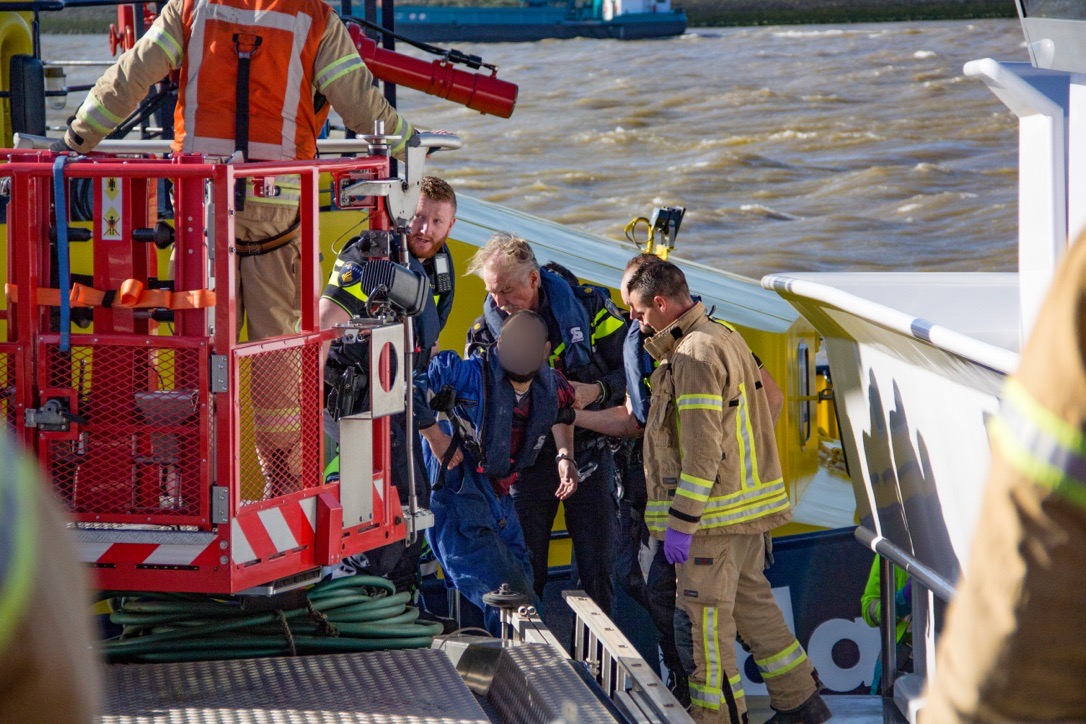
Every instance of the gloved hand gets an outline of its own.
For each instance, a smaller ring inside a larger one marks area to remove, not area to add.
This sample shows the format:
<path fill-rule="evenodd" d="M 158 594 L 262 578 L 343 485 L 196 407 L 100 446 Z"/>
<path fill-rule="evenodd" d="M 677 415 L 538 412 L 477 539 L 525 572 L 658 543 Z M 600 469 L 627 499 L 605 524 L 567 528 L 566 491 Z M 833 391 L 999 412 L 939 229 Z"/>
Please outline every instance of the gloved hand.
<path fill-rule="evenodd" d="M 71 152 L 75 150 L 68 146 L 64 137 L 55 141 L 50 145 L 49 150 L 56 153 Z"/>
<path fill-rule="evenodd" d="M 912 579 L 910 578 L 902 588 L 897 592 L 895 597 L 896 611 L 896 616 L 900 619 L 905 617 L 911 614 L 912 598 L 911 599 Z"/>
<path fill-rule="evenodd" d="M 675 530 L 670 527 L 666 530 L 664 542 L 664 551 L 666 560 L 671 564 L 683 564 L 688 560 L 693 534 L 683 533 Z"/>

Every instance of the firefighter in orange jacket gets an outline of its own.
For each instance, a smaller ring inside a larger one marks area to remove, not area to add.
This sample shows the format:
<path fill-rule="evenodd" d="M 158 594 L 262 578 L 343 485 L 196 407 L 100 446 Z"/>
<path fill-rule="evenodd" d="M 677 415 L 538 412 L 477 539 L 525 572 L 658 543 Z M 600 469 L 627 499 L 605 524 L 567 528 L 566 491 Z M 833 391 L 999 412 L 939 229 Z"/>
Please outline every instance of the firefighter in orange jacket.
<path fill-rule="evenodd" d="M 692 301 L 683 272 L 670 262 L 643 265 L 630 276 L 626 289 L 633 316 L 648 335 L 644 347 L 659 364 L 651 376 L 652 401 L 645 428 L 644 455 L 648 496 L 646 522 L 651 535 L 664 541 L 666 559 L 676 565 L 678 603 L 691 618 L 696 669 L 690 680 L 693 719 L 700 722 L 744 722 L 746 705 L 734 651 L 737 630 L 751 650 L 770 693 L 775 722 L 824 722 L 830 714 L 819 694 L 819 683 L 807 655 L 786 624 L 764 573 L 764 532 L 791 520 L 790 504 L 777 455 L 770 408 L 753 355 L 739 333 L 709 319 L 703 304 Z"/>
<path fill-rule="evenodd" d="M 400 137 L 390 150 L 401 157 L 414 130 L 373 86 L 373 80 L 343 24 L 323 0 L 170 0 L 145 35 L 98 80 L 66 132 L 64 145 L 81 153 L 90 151 L 135 109 L 150 87 L 175 69 L 180 71 L 173 152 L 255 161 L 308 160 L 316 156 L 316 139 L 332 107 L 350 129 L 371 134 L 376 120 L 383 121 L 386 132 Z M 240 181 L 234 193 L 235 245 L 238 264 L 235 293 L 239 322 L 246 320 L 249 342 L 296 332 L 301 308 L 299 221 L 300 184 L 296 175 Z M 264 498 L 295 492 L 301 485 L 300 405 L 299 364 L 287 354 L 258 356 L 254 361 L 253 416 L 257 455 L 266 481 Z"/>
<path fill-rule="evenodd" d="M 316 156 L 316 140 L 332 107 L 341 115 L 347 127 L 360 133 L 372 134 L 375 120 L 382 120 L 387 133 L 401 137 L 391 148 L 400 157 L 414 129 L 383 99 L 343 24 L 323 0 L 170 0 L 145 35 L 98 80 L 65 134 L 65 146 L 81 153 L 89 152 L 136 108 L 151 86 L 175 70 L 180 71 L 173 152 L 229 158 L 238 152 L 245 161 L 308 160 Z M 299 320 L 300 300 L 298 222 L 299 185 L 295 176 L 247 180 L 243 192 L 235 195 L 238 271 L 238 313 L 247 319 L 249 341 L 295 332 Z"/>
<path fill-rule="evenodd" d="M 935 670 L 922 720 L 931 722 L 988 721 L 1086 721 L 1086 621 L 1086 395 L 1086 238 L 1084 234 L 1071 248 L 1056 275 L 1021 357 L 1020 367 L 1004 388 L 1001 413 L 988 425 L 994 455 L 969 559 L 938 644 Z"/>

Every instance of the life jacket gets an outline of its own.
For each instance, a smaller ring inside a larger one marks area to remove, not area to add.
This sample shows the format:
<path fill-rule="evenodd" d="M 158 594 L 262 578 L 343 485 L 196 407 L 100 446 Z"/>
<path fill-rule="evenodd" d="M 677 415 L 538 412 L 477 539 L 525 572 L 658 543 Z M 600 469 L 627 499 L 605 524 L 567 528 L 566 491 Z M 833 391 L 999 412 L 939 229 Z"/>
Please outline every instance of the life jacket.
<path fill-rule="evenodd" d="M 558 322 L 562 341 L 552 350 L 552 364 L 574 379 L 593 364 L 595 355 L 591 340 L 591 321 L 585 308 L 563 276 L 543 267 L 540 271 L 541 286 L 547 301 L 550 315 Z M 506 315 L 496 306 L 492 297 L 488 295 L 484 305 L 484 317 L 493 338 L 497 340 Z"/>
<path fill-rule="evenodd" d="M 183 0 L 184 54 L 175 115 L 174 152 L 229 156 L 235 152 L 239 135 L 248 135 L 244 151 L 248 160 L 276 160 L 313 159 L 316 154 L 316 140 L 330 109 L 326 103 L 319 111 L 315 103 L 313 71 L 316 55 L 332 9 L 321 0 Z M 239 90 L 248 76 L 248 93 Z M 243 117 L 248 133 L 239 133 Z"/>
<path fill-rule="evenodd" d="M 481 438 L 477 452 L 481 454 L 478 464 L 478 471 L 492 478 L 500 479 L 534 464 L 557 418 L 557 390 L 553 370 L 543 366 L 527 392 L 531 397 L 531 411 L 523 447 L 514 459 L 510 452 L 513 409 L 516 403 L 515 392 L 498 360 L 498 356 L 492 350 L 483 361 L 484 382 Z"/>

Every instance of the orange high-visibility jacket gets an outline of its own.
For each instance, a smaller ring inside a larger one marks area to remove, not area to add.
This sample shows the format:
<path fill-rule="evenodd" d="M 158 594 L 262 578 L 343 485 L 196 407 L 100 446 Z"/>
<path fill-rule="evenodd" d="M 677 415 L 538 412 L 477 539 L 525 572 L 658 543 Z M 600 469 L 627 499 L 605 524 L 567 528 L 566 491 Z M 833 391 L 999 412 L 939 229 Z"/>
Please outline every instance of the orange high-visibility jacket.
<path fill-rule="evenodd" d="M 173 70 L 181 72 L 174 151 L 228 157 L 234 152 L 235 108 L 238 56 L 233 36 L 250 43 L 256 35 L 261 41 L 252 56 L 249 101 L 249 158 L 253 160 L 288 160 L 313 158 L 316 138 L 329 105 L 339 113 L 347 127 L 361 134 L 372 133 L 374 120 L 383 121 L 386 132 L 400 137 L 390 151 L 399 158 L 414 129 L 386 102 L 357 51 L 345 27 L 321 0 L 169 0 L 149 30 L 102 75 L 79 109 L 64 140 L 82 154 L 90 151 L 132 112 L 151 86 Z"/>

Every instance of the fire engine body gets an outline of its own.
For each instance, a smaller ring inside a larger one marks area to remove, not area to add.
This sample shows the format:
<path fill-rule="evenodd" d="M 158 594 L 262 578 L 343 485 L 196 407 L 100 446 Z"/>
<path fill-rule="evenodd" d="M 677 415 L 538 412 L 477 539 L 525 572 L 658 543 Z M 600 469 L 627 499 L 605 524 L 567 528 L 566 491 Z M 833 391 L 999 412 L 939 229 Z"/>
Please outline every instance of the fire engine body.
<path fill-rule="evenodd" d="M 347 334 L 368 339 L 371 355 L 369 412 L 342 422 L 354 446 L 336 481 L 326 484 L 323 409 L 322 346 L 345 331 L 319 329 L 321 213 L 353 214 L 353 228 L 402 233 L 414 211 L 426 153 L 432 147 L 459 147 L 455 137 L 421 134 L 431 145 L 413 145 L 402 178 L 391 177 L 386 138 L 323 143 L 361 157 L 289 163 L 227 163 L 227 159 L 175 156 L 169 160 L 107 140 L 90 157 L 71 159 L 40 150 L 1 152 L 0 176 L 8 194 L 8 341 L 0 344 L 0 359 L 7 367 L 5 418 L 10 432 L 35 453 L 75 520 L 80 549 L 101 590 L 269 594 L 315 581 L 323 565 L 415 535 L 428 524 L 428 512 L 418 509 L 413 492 L 405 511 L 396 489 L 415 482 L 391 480 L 389 416 L 409 409 L 410 319 L 395 316 L 387 306 L 376 322 L 357 320 Z M 298 333 L 252 343 L 240 341 L 234 232 L 234 182 L 252 176 L 271 195 L 280 176 L 300 177 L 301 321 Z M 451 100 L 481 112 L 509 117 L 515 105 L 518 87 L 495 76 L 458 68 L 449 55 L 429 62 L 379 47 L 356 22 L 347 22 L 352 38 L 374 76 Z M 89 231 L 72 225 L 64 194 L 74 179 L 89 179 L 93 224 Z M 110 33 L 111 51 L 131 49 L 137 33 L 135 6 L 121 5 Z M 172 182 L 173 228 L 158 220 L 157 192 L 161 178 Z M 74 278 L 69 267 L 73 256 L 91 261 Z M 289 451 L 289 460 L 268 460 L 268 447 Z M 173 244 L 169 274 L 159 251 Z M 141 19 L 148 25 L 155 17 L 145 7 Z M 24 136 L 22 146 L 47 145 Z"/>
<path fill-rule="evenodd" d="M 52 153 L 8 152 L 0 176 L 9 182 L 9 341 L 0 346 L 15 384 L 9 391 L 7 425 L 37 457 L 76 520 L 81 548 L 102 589 L 236 593 L 278 581 L 305 583 L 321 565 L 404 538 L 407 523 L 389 473 L 389 415 L 404 410 L 403 324 L 374 324 L 353 333 L 372 337 L 374 394 L 367 420 L 371 435 L 368 475 L 324 484 L 322 344 L 341 331 L 320 331 L 316 309 L 321 281 L 318 259 L 320 177 L 326 173 L 342 202 L 353 203 L 343 190 L 362 182 L 387 181 L 389 160 L 381 156 L 317 162 L 231 165 L 184 157 L 169 160 L 89 158 L 58 165 Z M 301 177 L 301 323 L 298 333 L 255 343 L 239 342 L 233 219 L 234 180 L 255 175 L 270 189 L 283 174 Z M 60 289 L 50 284 L 67 250 L 56 227 L 69 221 L 52 193 L 55 175 L 92 179 L 96 213 L 89 240 L 68 243 L 92 245 L 93 273 Z M 155 215 L 155 187 L 159 178 L 173 180 L 175 191 L 174 269 L 172 285 L 165 285 L 151 237 Z M 293 469 L 274 473 L 261 461 L 260 436 L 275 435 L 277 447 L 292 450 Z M 55 317 L 63 296 L 73 310 L 91 309 L 92 329 L 62 334 Z M 367 195 L 356 204 L 372 229 L 391 229 L 386 196 Z M 275 409 L 278 419 L 261 421 L 254 410 Z"/>

